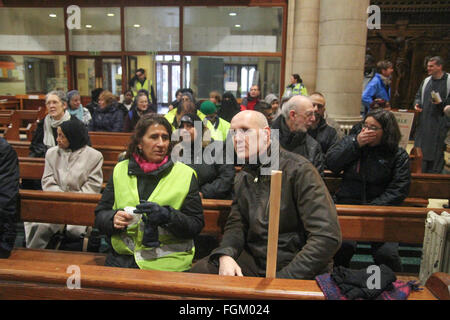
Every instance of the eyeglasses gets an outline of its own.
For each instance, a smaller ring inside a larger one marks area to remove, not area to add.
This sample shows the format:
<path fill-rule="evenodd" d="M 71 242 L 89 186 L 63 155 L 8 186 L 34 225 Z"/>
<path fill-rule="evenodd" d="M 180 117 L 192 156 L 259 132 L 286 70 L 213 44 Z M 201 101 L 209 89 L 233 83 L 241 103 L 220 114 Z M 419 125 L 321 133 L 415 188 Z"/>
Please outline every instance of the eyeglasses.
<path fill-rule="evenodd" d="M 312 111 L 308 111 L 310 112 L 306 112 L 300 115 L 304 116 L 306 118 L 312 118 L 314 116 L 314 112 Z"/>
<path fill-rule="evenodd" d="M 320 109 L 324 108 L 324 105 L 319 103 L 313 103 L 315 102 L 312 103 L 314 107 L 317 106 L 319 110 Z"/>
<path fill-rule="evenodd" d="M 366 124 L 363 124 L 363 128 L 365 128 L 372 131 L 382 130 L 383 129 L 375 126 L 370 126 Z"/>

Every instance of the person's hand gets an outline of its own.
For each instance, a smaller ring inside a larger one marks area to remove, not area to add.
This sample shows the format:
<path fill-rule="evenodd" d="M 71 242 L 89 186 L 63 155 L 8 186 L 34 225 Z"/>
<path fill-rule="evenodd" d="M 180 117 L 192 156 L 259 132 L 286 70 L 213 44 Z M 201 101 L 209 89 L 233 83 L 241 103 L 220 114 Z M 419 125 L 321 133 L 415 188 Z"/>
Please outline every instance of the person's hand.
<path fill-rule="evenodd" d="M 237 263 L 232 257 L 226 255 L 219 257 L 219 275 L 230 276 L 243 276 L 241 269 Z"/>
<path fill-rule="evenodd" d="M 376 131 L 370 130 L 366 128 L 363 127 L 363 128 L 357 137 L 357 141 L 360 147 L 362 147 L 372 142 L 376 139 Z"/>
<path fill-rule="evenodd" d="M 203 199 L 203 195 L 202 192 L 199 192 L 200 198 Z"/>
<path fill-rule="evenodd" d="M 145 224 L 149 223 L 153 226 L 157 226 L 168 223 L 170 221 L 171 215 L 169 209 L 165 208 L 154 202 L 147 201 L 141 200 L 139 205 L 136 206 L 134 213 L 140 213 L 144 214 L 142 218 Z"/>
<path fill-rule="evenodd" d="M 419 104 L 416 104 L 414 107 L 415 110 L 419 112 L 423 112 L 421 111 L 424 109 L 420 108 Z"/>
<path fill-rule="evenodd" d="M 113 220 L 113 225 L 115 229 L 123 229 L 127 227 L 130 223 L 133 218 L 131 215 L 124 211 L 120 210 L 115 213 Z"/>

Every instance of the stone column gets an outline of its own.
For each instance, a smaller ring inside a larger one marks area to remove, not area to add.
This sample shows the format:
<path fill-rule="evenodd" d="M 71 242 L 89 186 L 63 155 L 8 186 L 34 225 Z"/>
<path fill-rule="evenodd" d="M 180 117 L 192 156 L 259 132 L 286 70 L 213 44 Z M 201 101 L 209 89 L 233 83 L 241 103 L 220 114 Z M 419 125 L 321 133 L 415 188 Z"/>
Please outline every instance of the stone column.
<path fill-rule="evenodd" d="M 319 28 L 319 8 L 320 2 L 317 0 L 291 0 L 288 5 L 287 37 L 286 50 L 286 59 L 285 86 L 289 85 L 289 81 L 291 75 L 296 73 L 300 75 L 309 93 L 315 91 L 316 81 L 317 51 Z"/>
<path fill-rule="evenodd" d="M 316 90 L 324 94 L 327 102 L 327 114 L 343 125 L 350 126 L 361 119 L 360 114 L 363 76 L 367 34 L 367 27 L 366 22 L 368 17 L 367 10 L 371 0 L 320 0 L 320 19 L 316 86 Z"/>

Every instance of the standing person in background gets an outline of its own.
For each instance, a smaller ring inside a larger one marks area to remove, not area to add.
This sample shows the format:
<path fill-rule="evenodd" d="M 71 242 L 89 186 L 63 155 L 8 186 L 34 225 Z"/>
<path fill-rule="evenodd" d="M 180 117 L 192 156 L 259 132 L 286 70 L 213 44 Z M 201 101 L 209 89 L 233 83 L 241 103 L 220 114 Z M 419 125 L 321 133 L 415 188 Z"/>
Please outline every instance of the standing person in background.
<path fill-rule="evenodd" d="M 391 95 L 391 81 L 392 73 L 394 72 L 393 65 L 390 61 L 385 60 L 377 63 L 377 72 L 370 82 L 366 86 L 362 95 L 362 102 L 365 108 L 365 115 L 370 111 L 370 105 L 376 98 L 382 99 L 386 101 L 390 101 Z"/>
<path fill-rule="evenodd" d="M 450 104 L 450 77 L 448 73 L 443 71 L 444 60 L 441 57 L 437 56 L 429 59 L 427 65 L 428 77 L 423 81 L 415 97 L 415 110 L 419 112 L 418 127 L 416 131 L 415 142 L 415 147 L 420 147 L 423 153 L 422 172 L 427 173 L 442 173 L 444 166 L 444 160 L 445 140 L 447 131 L 450 127 L 450 119 L 446 118 L 443 111 L 445 106 Z"/>
<path fill-rule="evenodd" d="M 233 117 L 239 112 L 240 112 L 240 107 L 234 95 L 230 92 L 225 92 L 222 97 L 222 104 L 220 109 L 218 112 L 218 116 L 226 121 L 230 122 Z"/>
<path fill-rule="evenodd" d="M 136 96 L 139 90 L 143 89 L 150 93 L 150 98 L 149 96 L 150 103 L 152 106 L 153 111 L 156 113 L 157 111 L 157 101 L 155 92 L 151 80 L 149 81 L 146 77 L 145 71 L 143 68 L 139 68 L 136 72 L 134 77 L 130 80 L 129 85 L 129 87 L 133 90 L 134 96 Z"/>
<path fill-rule="evenodd" d="M 283 97 L 288 97 L 294 95 L 298 95 L 307 96 L 308 94 L 306 87 L 303 85 L 303 81 L 302 80 L 298 74 L 292 74 L 290 80 L 291 84 L 287 86 L 285 91 L 283 95 Z"/>
<path fill-rule="evenodd" d="M 81 103 L 81 98 L 80 94 L 77 90 L 73 90 L 68 92 L 67 96 L 68 102 L 68 110 L 70 114 L 75 116 L 87 126 L 89 126 L 88 125 L 92 118 L 91 114 L 88 109 L 83 107 Z"/>
<path fill-rule="evenodd" d="M 249 92 L 248 91 L 247 97 L 243 98 L 240 108 L 241 111 L 246 110 L 254 110 L 254 106 L 259 102 L 260 98 L 260 89 L 258 85 L 252 85 Z"/>
<path fill-rule="evenodd" d="M 99 99 L 99 106 L 94 110 L 94 114 L 92 116 L 92 120 L 89 125 L 89 131 L 119 132 L 121 132 L 123 128 L 123 123 L 124 119 L 123 112 L 118 107 L 118 103 L 116 97 L 109 91 L 105 90 L 100 94 Z"/>
<path fill-rule="evenodd" d="M 15 225 L 16 219 L 16 205 L 19 192 L 19 167 L 18 158 L 16 152 L 8 143 L 5 139 L 0 138 L 0 210 L 0 259 L 8 258 L 14 246 L 16 235 L 16 229 Z"/>

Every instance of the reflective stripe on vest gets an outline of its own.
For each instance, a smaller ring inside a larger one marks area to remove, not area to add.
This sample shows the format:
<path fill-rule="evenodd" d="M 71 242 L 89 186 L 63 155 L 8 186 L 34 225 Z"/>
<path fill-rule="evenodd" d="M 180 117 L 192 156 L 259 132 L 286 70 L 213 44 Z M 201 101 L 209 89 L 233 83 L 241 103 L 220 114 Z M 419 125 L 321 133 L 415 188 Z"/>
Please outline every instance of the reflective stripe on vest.
<path fill-rule="evenodd" d="M 142 269 L 162 270 L 171 271 L 184 271 L 190 268 L 195 251 L 192 239 L 179 239 L 162 227 L 158 227 L 159 235 L 159 240 L 162 245 L 158 248 L 148 248 L 142 245 L 142 241 L 144 233 L 145 225 L 142 219 L 136 224 L 128 227 L 125 231 L 115 234 L 111 238 L 111 242 L 114 249 L 118 254 L 130 255 L 134 255 L 137 265 Z M 157 203 L 162 206 L 169 206 L 177 210 L 180 209 L 188 193 L 192 177 L 195 171 L 182 163 L 176 162 L 168 175 L 161 179 L 155 189 L 150 196 L 148 200 Z M 115 210 L 130 206 L 136 207 L 139 203 L 139 197 L 137 187 L 137 180 L 136 176 L 128 176 L 128 167 L 129 159 L 118 163 L 114 169 L 113 176 L 115 202 L 113 208 Z"/>

